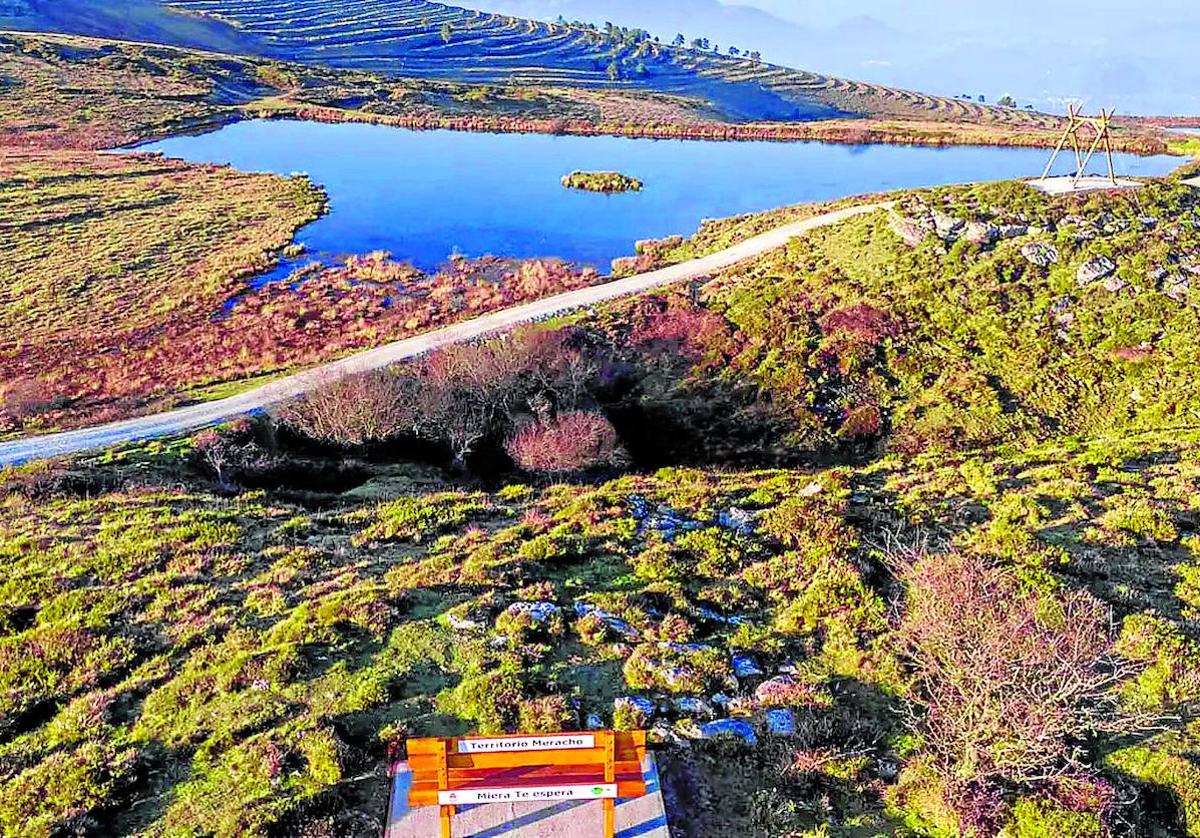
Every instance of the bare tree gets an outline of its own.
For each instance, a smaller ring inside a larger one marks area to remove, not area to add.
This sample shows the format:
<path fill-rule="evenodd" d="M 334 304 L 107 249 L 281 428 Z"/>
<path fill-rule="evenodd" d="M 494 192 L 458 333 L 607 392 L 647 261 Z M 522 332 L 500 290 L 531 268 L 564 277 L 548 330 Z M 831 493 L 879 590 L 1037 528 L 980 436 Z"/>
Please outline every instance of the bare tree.
<path fill-rule="evenodd" d="M 359 445 L 386 440 L 413 429 L 417 425 L 412 380 L 384 370 L 334 379 L 313 389 L 303 397 L 283 406 L 278 415 L 282 423 L 311 438 L 348 445 Z"/>

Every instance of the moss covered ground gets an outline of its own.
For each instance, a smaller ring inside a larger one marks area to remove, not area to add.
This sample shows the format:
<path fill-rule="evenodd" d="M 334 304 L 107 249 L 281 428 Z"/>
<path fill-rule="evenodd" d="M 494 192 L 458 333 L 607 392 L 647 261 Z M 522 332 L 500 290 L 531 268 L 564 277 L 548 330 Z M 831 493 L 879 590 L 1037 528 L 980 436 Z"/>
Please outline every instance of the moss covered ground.
<path fill-rule="evenodd" d="M 1013 184 L 903 195 L 894 211 L 818 233 L 687 293 L 651 295 L 576 319 L 574 325 L 607 360 L 595 397 L 631 452 L 628 467 L 552 483 L 498 465 L 464 474 L 403 446 L 344 449 L 310 444 L 266 423 L 230 431 L 257 451 L 240 474 L 217 474 L 188 440 L 4 473 L 0 553 L 9 569 L 0 588 L 0 818 L 5 834 L 376 835 L 385 811 L 387 765 L 409 735 L 574 728 L 593 723 L 653 728 L 679 835 L 1009 835 L 1014 836 L 1199 835 L 1200 523 L 1200 395 L 1192 382 L 1199 327 L 1190 281 L 1200 240 L 1195 192 L 1167 180 L 1136 193 L 1053 200 Z M 980 559 L 1049 609 L 1082 591 L 1102 602 L 1124 674 L 1114 685 L 1113 705 L 1154 722 L 1113 735 L 1082 734 L 1049 777 L 1005 781 L 982 821 L 969 820 L 926 735 L 903 623 L 906 583 L 895 560 L 902 551 Z M 754 218 L 709 225 L 695 241 L 666 247 L 700 252 L 755 228 Z M 704 732 L 714 718 L 746 723 L 757 745 Z M 1092 279 L 1101 256 L 1113 262 L 1106 276 Z M 777 710 L 790 712 L 791 733 L 779 730 Z"/>

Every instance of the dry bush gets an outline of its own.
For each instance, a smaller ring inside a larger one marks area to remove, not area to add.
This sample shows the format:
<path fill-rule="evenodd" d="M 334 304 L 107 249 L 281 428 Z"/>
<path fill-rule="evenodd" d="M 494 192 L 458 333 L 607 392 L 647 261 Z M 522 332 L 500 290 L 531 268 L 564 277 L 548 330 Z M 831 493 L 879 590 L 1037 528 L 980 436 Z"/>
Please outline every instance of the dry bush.
<path fill-rule="evenodd" d="M 420 365 L 416 410 L 418 422 L 427 435 L 447 440 L 456 462 L 462 463 L 484 438 L 503 435 L 511 424 L 514 412 L 533 401 L 549 402 L 552 409 L 574 407 L 586 397 L 601 368 L 597 359 L 582 343 L 581 333 L 573 329 L 528 329 L 482 343 L 448 347 L 431 354 Z"/>
<path fill-rule="evenodd" d="M 1119 708 L 1115 689 L 1133 673 L 1116 658 L 1110 610 L 1087 592 L 1048 593 L 1029 590 L 1011 573 L 979 557 L 956 554 L 920 554 L 902 565 L 899 573 L 908 590 L 898 638 L 914 673 L 913 697 L 923 711 L 918 722 L 939 765 L 956 781 L 974 784 L 1000 782 L 1035 783 L 1078 768 L 1088 739 L 1097 735 L 1127 732 L 1138 724 Z"/>
<path fill-rule="evenodd" d="M 278 416 L 280 421 L 294 430 L 313 439 L 355 446 L 386 440 L 413 429 L 416 424 L 415 405 L 409 380 L 387 372 L 370 372 L 333 380 L 315 388 L 303 397 L 281 407 Z"/>
<path fill-rule="evenodd" d="M 233 489 L 237 480 L 257 472 L 261 472 L 273 466 L 274 458 L 255 438 L 254 425 L 249 419 L 239 419 L 220 427 L 203 430 L 191 438 L 194 455 L 211 473 L 222 488 Z"/>
<path fill-rule="evenodd" d="M 620 459 L 620 447 L 615 429 L 602 414 L 589 412 L 575 412 L 562 415 L 553 420 L 533 422 L 520 429 L 507 443 L 506 449 L 516 464 L 526 471 L 549 473 L 571 473 L 614 464 Z"/>

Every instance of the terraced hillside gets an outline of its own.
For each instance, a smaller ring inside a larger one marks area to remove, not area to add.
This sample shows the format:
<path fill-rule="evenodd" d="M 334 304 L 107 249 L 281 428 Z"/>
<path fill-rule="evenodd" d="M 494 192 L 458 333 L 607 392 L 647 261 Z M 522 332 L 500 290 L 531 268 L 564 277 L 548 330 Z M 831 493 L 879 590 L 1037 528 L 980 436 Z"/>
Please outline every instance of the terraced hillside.
<path fill-rule="evenodd" d="M 6 13 L 0 5 L 0 27 L 69 31 L 245 52 L 285 60 L 409 76 L 545 86 L 626 87 L 703 97 L 733 121 L 812 120 L 849 115 L 898 117 L 1044 128 L 1054 123 L 1054 117 L 914 93 L 773 66 L 745 56 L 723 56 L 710 51 L 658 43 L 642 30 L 547 23 L 481 12 L 420 0 L 265 0 L 164 0 L 157 13 L 149 0 L 138 0 L 136 15 L 103 14 L 114 1 L 24 0 Z"/>

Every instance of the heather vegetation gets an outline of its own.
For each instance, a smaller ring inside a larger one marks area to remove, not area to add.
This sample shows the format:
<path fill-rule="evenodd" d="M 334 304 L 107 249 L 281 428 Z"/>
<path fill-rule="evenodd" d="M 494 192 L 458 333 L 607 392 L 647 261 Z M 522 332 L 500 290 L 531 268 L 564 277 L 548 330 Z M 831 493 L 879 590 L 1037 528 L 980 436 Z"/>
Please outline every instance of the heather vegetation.
<path fill-rule="evenodd" d="M 651 294 L 573 318 L 434 353 L 406 366 L 330 383 L 268 417 L 86 461 L 19 468 L 3 474 L 0 551 L 11 569 L 1 590 L 0 821 L 11 834 L 377 834 L 386 804 L 386 766 L 410 735 L 613 726 L 650 728 L 678 835 L 1199 836 L 1200 570 L 1196 540 L 1200 445 L 1191 375 L 1199 325 L 1191 291 L 1200 239 L 1196 194 L 1170 180 L 1132 194 L 1051 200 L 1013 184 L 933 190 L 900 195 L 892 211 L 847 221 L 690 289 Z M 647 264 L 661 264 L 738 240 L 792 211 L 708 224 L 695 239 L 642 246 Z"/>
<path fill-rule="evenodd" d="M 575 171 L 563 177 L 562 182 L 565 188 L 603 193 L 636 192 L 642 191 L 644 185 L 641 180 L 618 172 L 591 172 Z"/>

